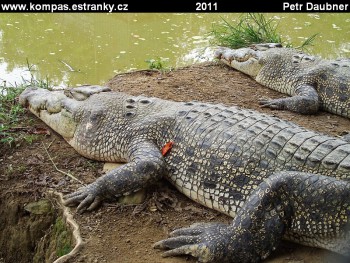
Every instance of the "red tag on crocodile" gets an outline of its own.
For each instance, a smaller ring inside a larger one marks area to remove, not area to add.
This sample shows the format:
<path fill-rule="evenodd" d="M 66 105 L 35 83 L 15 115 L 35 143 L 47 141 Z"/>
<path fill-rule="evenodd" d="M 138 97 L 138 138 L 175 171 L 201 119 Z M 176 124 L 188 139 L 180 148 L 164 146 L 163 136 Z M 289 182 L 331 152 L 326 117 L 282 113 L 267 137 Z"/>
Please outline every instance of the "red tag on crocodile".
<path fill-rule="evenodd" d="M 161 152 L 164 157 L 171 149 L 174 143 L 171 141 L 168 142 L 162 147 Z"/>

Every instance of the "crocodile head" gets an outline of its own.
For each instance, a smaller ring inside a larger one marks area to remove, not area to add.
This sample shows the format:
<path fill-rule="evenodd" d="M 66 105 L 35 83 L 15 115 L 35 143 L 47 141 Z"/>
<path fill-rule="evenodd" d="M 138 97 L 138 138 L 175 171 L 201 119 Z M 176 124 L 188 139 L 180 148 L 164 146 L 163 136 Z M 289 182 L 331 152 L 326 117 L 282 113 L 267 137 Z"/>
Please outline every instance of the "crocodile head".
<path fill-rule="evenodd" d="M 164 102 L 158 99 L 139 96 L 133 96 L 120 92 L 105 92 L 111 90 L 107 87 L 97 86 L 82 86 L 80 87 L 53 91 L 32 87 L 27 88 L 20 96 L 19 101 L 22 105 L 27 106 L 30 110 L 33 113 L 64 138 L 75 150 L 85 157 L 96 160 L 112 162 L 116 162 L 125 161 L 128 156 L 128 148 L 129 142 L 133 139 L 134 133 L 124 131 L 135 129 L 145 129 L 145 126 L 159 125 L 153 121 L 157 118 L 165 118 L 163 114 L 159 114 L 159 109 L 164 108 L 168 110 L 171 105 L 175 104 L 171 102 Z M 163 124 L 168 125 L 171 121 L 173 115 L 173 111 L 169 111 L 169 121 Z"/>
<path fill-rule="evenodd" d="M 263 44 L 258 44 L 245 48 L 233 49 L 222 47 L 218 49 L 215 53 L 215 58 L 219 59 L 228 65 L 254 78 L 257 76 L 263 66 L 263 60 L 266 50 L 273 48 L 279 48 L 283 45 L 276 43 L 265 43 Z"/>
<path fill-rule="evenodd" d="M 92 94 L 107 90 L 110 90 L 106 87 L 94 86 L 89 86 L 88 88 L 80 89 L 79 88 L 67 90 L 56 90 L 52 91 L 35 87 L 28 87 L 22 92 L 19 98 L 19 102 L 24 106 L 29 108 L 29 110 L 68 141 L 69 141 L 73 138 L 80 121 L 77 118 L 77 114 L 81 108 L 84 100 Z"/>

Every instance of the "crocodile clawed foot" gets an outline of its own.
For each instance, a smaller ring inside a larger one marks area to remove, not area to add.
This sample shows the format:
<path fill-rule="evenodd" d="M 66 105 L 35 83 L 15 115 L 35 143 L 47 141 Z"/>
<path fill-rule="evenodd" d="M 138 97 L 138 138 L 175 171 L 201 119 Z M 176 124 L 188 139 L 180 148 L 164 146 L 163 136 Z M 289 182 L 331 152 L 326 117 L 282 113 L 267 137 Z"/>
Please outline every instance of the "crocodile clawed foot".
<path fill-rule="evenodd" d="M 63 197 L 65 206 L 74 206 L 78 204 L 79 204 L 77 208 L 77 212 L 82 213 L 85 211 L 90 211 L 95 209 L 100 205 L 103 200 L 102 196 L 99 193 L 99 189 L 100 189 L 96 183 L 96 182 L 89 185 L 79 188 L 77 191 L 70 194 L 66 195 Z"/>
<path fill-rule="evenodd" d="M 94 94 L 97 94 L 101 92 L 106 92 L 111 91 L 111 89 L 107 87 L 95 85 L 90 85 L 92 86 L 82 86 L 65 90 L 64 93 L 67 97 L 73 98 L 79 101 L 85 100 L 89 97 Z"/>
<path fill-rule="evenodd" d="M 227 245 L 230 239 L 229 237 L 231 232 L 228 225 L 217 223 L 210 223 L 208 224 L 194 224 L 189 227 L 176 230 L 171 233 L 169 238 L 158 242 L 154 244 L 154 248 L 161 249 L 171 249 L 163 253 L 164 257 L 185 255 L 189 255 L 198 258 L 198 262 L 227 262 Z"/>

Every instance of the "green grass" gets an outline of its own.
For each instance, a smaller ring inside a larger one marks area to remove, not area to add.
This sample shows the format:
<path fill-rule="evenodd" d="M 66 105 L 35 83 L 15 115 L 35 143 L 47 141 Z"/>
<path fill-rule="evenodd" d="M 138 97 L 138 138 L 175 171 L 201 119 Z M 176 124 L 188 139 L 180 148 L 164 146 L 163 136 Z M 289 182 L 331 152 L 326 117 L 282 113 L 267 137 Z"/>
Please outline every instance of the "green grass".
<path fill-rule="evenodd" d="M 67 229 L 65 224 L 61 218 L 59 218 L 61 217 L 57 218 L 55 223 L 54 226 L 54 231 L 56 242 L 56 253 L 58 257 L 60 257 L 69 253 L 72 249 L 71 240 L 71 236 L 68 230 Z"/>
<path fill-rule="evenodd" d="M 30 121 L 24 117 L 25 110 L 18 102 L 18 97 L 23 90 L 29 86 L 37 86 L 37 87 L 49 89 L 50 87 L 48 79 L 44 80 L 36 80 L 32 72 L 32 67 L 27 60 L 28 69 L 31 73 L 31 80 L 26 80 L 22 79 L 22 84 L 18 85 L 9 85 L 5 82 L 0 85 L 0 145 L 8 145 L 12 147 L 21 141 L 25 141 L 30 144 L 37 139 L 37 136 L 31 134 L 27 134 L 20 131 L 22 129 L 18 129 L 22 122 Z"/>
<path fill-rule="evenodd" d="M 222 18 L 222 23 L 213 26 L 212 30 L 208 33 L 213 37 L 213 44 L 227 47 L 235 49 L 249 46 L 253 44 L 264 43 L 280 43 L 286 47 L 292 47 L 292 44 L 282 39 L 281 35 L 278 31 L 278 22 L 273 18 L 266 18 L 264 14 L 256 13 L 249 13 L 241 16 L 238 23 L 234 24 Z M 308 46 L 312 45 L 312 43 L 317 35 L 317 33 L 307 39 L 301 46 L 294 48 L 304 49 Z"/>
<path fill-rule="evenodd" d="M 14 167 L 12 164 L 8 164 L 4 170 L 4 175 L 8 177 L 10 177 L 17 174 L 22 174 L 27 170 L 27 166 L 22 164 L 19 164 Z"/>
<path fill-rule="evenodd" d="M 29 144 L 31 144 L 39 138 L 40 137 L 36 134 L 31 134 L 23 136 L 23 139 Z"/>
<path fill-rule="evenodd" d="M 14 87 L 0 86 L 0 143 L 12 145 L 15 141 L 17 136 L 14 129 L 18 123 L 19 123 L 24 112 L 24 110 L 22 106 L 17 103 L 17 97 L 25 88 L 24 86 Z"/>
<path fill-rule="evenodd" d="M 166 59 L 159 57 L 155 58 L 157 59 L 149 59 L 144 61 L 148 64 L 148 67 L 149 69 L 162 71 L 163 72 L 172 70 L 170 68 L 166 66 Z"/>

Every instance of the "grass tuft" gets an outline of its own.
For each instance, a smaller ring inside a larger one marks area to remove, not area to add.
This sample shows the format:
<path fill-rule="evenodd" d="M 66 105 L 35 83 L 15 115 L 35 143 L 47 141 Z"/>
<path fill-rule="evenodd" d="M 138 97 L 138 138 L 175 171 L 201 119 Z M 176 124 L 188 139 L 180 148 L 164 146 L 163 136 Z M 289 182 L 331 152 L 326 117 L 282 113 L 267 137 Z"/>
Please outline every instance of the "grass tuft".
<path fill-rule="evenodd" d="M 0 145 L 5 144 L 10 146 L 17 145 L 17 142 L 21 141 L 25 141 L 28 143 L 32 143 L 36 138 L 35 136 L 21 133 L 17 128 L 19 124 L 24 120 L 24 114 L 25 110 L 18 102 L 18 97 L 24 89 L 30 86 L 36 86 L 41 88 L 50 89 L 50 84 L 47 78 L 44 80 L 37 80 L 33 73 L 33 66 L 29 64 L 27 59 L 27 67 L 31 74 L 30 80 L 26 80 L 22 79 L 22 84 L 18 85 L 9 85 L 4 81 L 0 86 Z"/>
<path fill-rule="evenodd" d="M 234 25 L 223 18 L 222 17 L 223 23 L 213 26 L 212 30 L 208 33 L 213 37 L 213 44 L 236 49 L 249 46 L 254 44 L 265 43 L 279 43 L 287 47 L 292 47 L 292 44 L 283 40 L 280 33 L 278 31 L 278 22 L 273 18 L 267 19 L 264 14 L 258 13 L 249 13 L 241 16 L 238 22 Z M 318 34 L 315 34 L 307 39 L 302 45 L 295 48 L 299 49 L 303 49 L 312 44 Z"/>
<path fill-rule="evenodd" d="M 157 59 L 149 59 L 144 61 L 148 64 L 148 68 L 152 70 L 158 70 L 162 72 L 170 71 L 172 69 L 166 66 L 166 59 L 159 57 L 155 58 Z"/>

